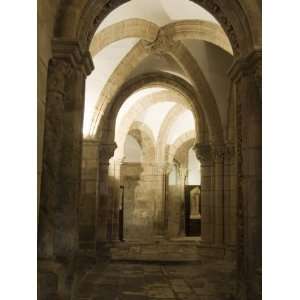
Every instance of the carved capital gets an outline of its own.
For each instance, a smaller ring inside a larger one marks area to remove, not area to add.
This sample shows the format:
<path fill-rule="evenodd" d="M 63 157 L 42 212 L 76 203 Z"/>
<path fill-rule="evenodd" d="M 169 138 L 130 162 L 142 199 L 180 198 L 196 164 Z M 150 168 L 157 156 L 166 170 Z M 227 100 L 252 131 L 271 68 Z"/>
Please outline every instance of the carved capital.
<path fill-rule="evenodd" d="M 235 146 L 232 144 L 227 144 L 225 148 L 225 155 L 224 157 L 227 162 L 228 162 L 232 161 L 235 155 Z"/>
<path fill-rule="evenodd" d="M 56 59 L 62 60 L 70 64 L 71 67 L 80 70 L 86 76 L 88 76 L 94 68 L 92 57 L 88 51 L 84 53 L 83 52 L 78 42 L 76 41 L 64 39 L 53 39 L 52 44 L 53 57 Z"/>
<path fill-rule="evenodd" d="M 250 76 L 251 76 L 260 90 L 261 92 L 262 78 L 262 53 L 261 49 L 254 51 L 247 56 L 239 59 L 235 60 L 228 73 L 232 80 L 235 81 L 239 80 L 241 77 Z"/>
<path fill-rule="evenodd" d="M 164 163 L 161 163 L 163 170 L 165 174 L 169 174 L 172 170 L 173 164 L 168 162 Z"/>
<path fill-rule="evenodd" d="M 108 163 L 109 159 L 112 157 L 113 157 L 115 151 L 117 147 L 117 144 L 115 143 L 111 144 L 100 144 L 98 148 L 98 155 L 100 163 Z"/>
<path fill-rule="evenodd" d="M 58 93 L 63 95 L 64 93 L 65 81 L 66 83 L 66 78 L 70 73 L 71 67 L 70 63 L 65 60 L 61 59 L 52 58 L 49 62 L 48 77 L 48 81 L 47 83 L 49 92 L 53 92 Z"/>
<path fill-rule="evenodd" d="M 220 163 L 224 161 L 225 149 L 224 145 L 220 145 L 216 146 L 213 146 L 212 149 L 213 159 L 214 157 L 215 162 Z"/>
<path fill-rule="evenodd" d="M 193 146 L 193 151 L 194 149 L 197 158 L 201 163 L 210 162 L 211 162 L 213 157 L 212 154 L 212 150 L 211 146 L 207 144 L 202 144 L 198 143 Z"/>

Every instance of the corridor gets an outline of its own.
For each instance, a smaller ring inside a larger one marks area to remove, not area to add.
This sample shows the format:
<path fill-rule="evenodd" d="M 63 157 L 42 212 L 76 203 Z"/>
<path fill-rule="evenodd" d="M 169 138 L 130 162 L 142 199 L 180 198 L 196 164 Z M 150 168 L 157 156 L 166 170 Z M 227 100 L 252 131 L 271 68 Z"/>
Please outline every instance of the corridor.
<path fill-rule="evenodd" d="M 258 300 L 261 294 L 261 57 L 259 27 L 260 11 L 255 1 L 251 0 L 247 9 L 240 1 L 160 0 L 83 0 L 49 1 L 40 13 L 42 22 L 41 41 L 47 40 L 48 49 L 41 42 L 39 57 L 40 64 L 39 79 L 43 86 L 39 87 L 39 117 L 40 130 L 38 146 L 38 300 L 130 300 L 141 299 Z M 46 22 L 52 10 L 51 24 Z"/>

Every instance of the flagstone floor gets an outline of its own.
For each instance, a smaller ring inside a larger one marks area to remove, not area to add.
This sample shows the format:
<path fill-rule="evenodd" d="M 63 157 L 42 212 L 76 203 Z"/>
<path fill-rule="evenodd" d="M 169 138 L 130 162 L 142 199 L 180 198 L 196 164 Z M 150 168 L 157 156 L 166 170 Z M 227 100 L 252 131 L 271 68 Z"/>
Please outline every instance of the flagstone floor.
<path fill-rule="evenodd" d="M 162 299 L 209 300 L 230 300 L 235 288 L 234 268 L 232 264 L 222 261 L 206 261 L 208 262 L 179 264 L 173 263 L 148 264 L 146 263 L 113 263 L 95 266 L 82 280 L 79 289 L 78 300 L 155 300 Z"/>

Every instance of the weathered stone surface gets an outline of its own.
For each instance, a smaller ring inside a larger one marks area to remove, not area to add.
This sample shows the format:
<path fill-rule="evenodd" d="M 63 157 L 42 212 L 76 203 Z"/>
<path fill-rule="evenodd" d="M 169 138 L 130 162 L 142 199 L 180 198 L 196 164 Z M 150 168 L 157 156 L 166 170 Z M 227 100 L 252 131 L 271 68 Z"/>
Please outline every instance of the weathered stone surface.
<path fill-rule="evenodd" d="M 39 31 L 38 59 L 39 141 L 38 169 L 40 190 L 38 242 L 39 270 L 39 299 L 69 299 L 77 282 L 78 270 L 77 262 L 78 246 L 87 253 L 98 243 L 104 243 L 97 249 L 104 257 L 108 242 L 116 238 L 118 230 L 118 199 L 121 176 L 114 178 L 109 173 L 109 159 L 114 155 L 114 126 L 118 111 L 130 94 L 146 86 L 171 86 L 189 99 L 196 121 L 195 139 L 197 155 L 202 164 L 202 203 L 203 226 L 202 239 L 210 246 L 216 242 L 221 248 L 195 249 L 190 245 L 186 248 L 161 247 L 157 245 L 124 248 L 118 253 L 122 259 L 133 257 L 148 260 L 158 255 L 165 259 L 187 255 L 188 257 L 224 255 L 224 242 L 228 249 L 237 243 L 240 299 L 247 291 L 249 299 L 260 299 L 261 261 L 261 56 L 260 9 L 255 1 L 232 1 L 194 0 L 219 20 L 223 30 L 217 25 L 194 20 L 177 22 L 166 26 L 162 29 L 145 21 L 131 20 L 118 23 L 114 32 L 111 27 L 97 35 L 91 48 L 94 54 L 105 46 L 121 38 L 137 36 L 147 41 L 138 42 L 113 73 L 102 93 L 91 130 L 100 140 L 99 148 L 87 147 L 82 151 L 82 130 L 85 78 L 92 69 L 92 61 L 88 51 L 91 40 L 98 26 L 106 16 L 127 0 L 93 1 L 41 1 L 38 11 Z M 220 273 L 227 268 L 223 264 L 204 269 L 205 273 L 197 274 L 194 267 L 182 273 L 159 266 L 157 270 L 152 270 L 157 276 L 144 276 L 147 268 L 130 266 L 121 277 L 119 268 L 106 273 L 107 281 L 93 282 L 100 272 L 81 287 L 82 299 L 134 298 L 139 299 L 193 299 L 199 296 L 204 299 L 229 299 L 231 294 L 225 286 L 232 282 L 230 277 L 222 281 Z M 157 235 L 182 233 L 182 194 L 178 198 L 178 205 L 166 205 L 165 184 L 166 167 L 144 164 L 144 170 L 129 185 L 133 198 L 127 200 L 131 229 L 129 236 L 145 239 Z M 200 38 L 213 42 L 234 55 L 236 62 L 230 73 L 232 82 L 229 119 L 228 124 L 222 123 L 215 100 L 215 96 L 201 69 L 181 39 Z M 143 59 L 153 54 L 163 56 L 167 54 L 177 61 L 184 71 L 180 76 L 156 73 L 139 76 L 127 82 Z M 190 284 L 195 274 L 209 281 L 194 287 Z M 229 143 L 235 151 L 219 151 L 216 147 Z M 166 163 L 175 158 L 175 148 L 170 147 Z M 169 281 L 170 277 L 182 277 L 181 284 L 175 282 L 175 289 Z M 161 149 L 159 163 L 164 162 L 165 150 Z M 173 192 L 179 195 L 182 191 L 182 182 Z M 134 170 L 127 173 L 134 176 L 140 171 Z M 174 209 L 174 215 L 168 215 L 168 209 Z M 136 285 L 147 289 L 136 289 Z"/>
<path fill-rule="evenodd" d="M 101 272 L 92 270 L 85 278 L 80 285 L 80 297 L 75 299 L 103 299 L 107 300 L 122 299 L 136 299 L 140 300 L 163 299 L 186 299 L 190 300 L 209 299 L 231 299 L 235 286 L 232 276 L 235 270 L 233 265 L 220 261 L 213 261 L 198 265 L 158 264 L 139 264 L 119 263 L 108 264 Z M 88 294 L 85 290 L 89 290 Z"/>

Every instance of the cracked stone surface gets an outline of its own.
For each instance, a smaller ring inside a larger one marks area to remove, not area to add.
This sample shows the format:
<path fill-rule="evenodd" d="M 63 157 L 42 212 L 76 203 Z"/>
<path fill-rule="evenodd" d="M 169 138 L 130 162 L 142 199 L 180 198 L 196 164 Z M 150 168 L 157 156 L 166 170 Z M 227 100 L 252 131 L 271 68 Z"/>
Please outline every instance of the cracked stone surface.
<path fill-rule="evenodd" d="M 152 264 L 142 263 L 110 263 L 103 265 L 97 265 L 81 280 L 77 300 L 145 300 L 166 299 L 199 300 L 231 300 L 235 290 L 235 268 L 231 263 L 223 261 L 206 261 L 208 262 L 183 264 L 169 263 Z"/>

